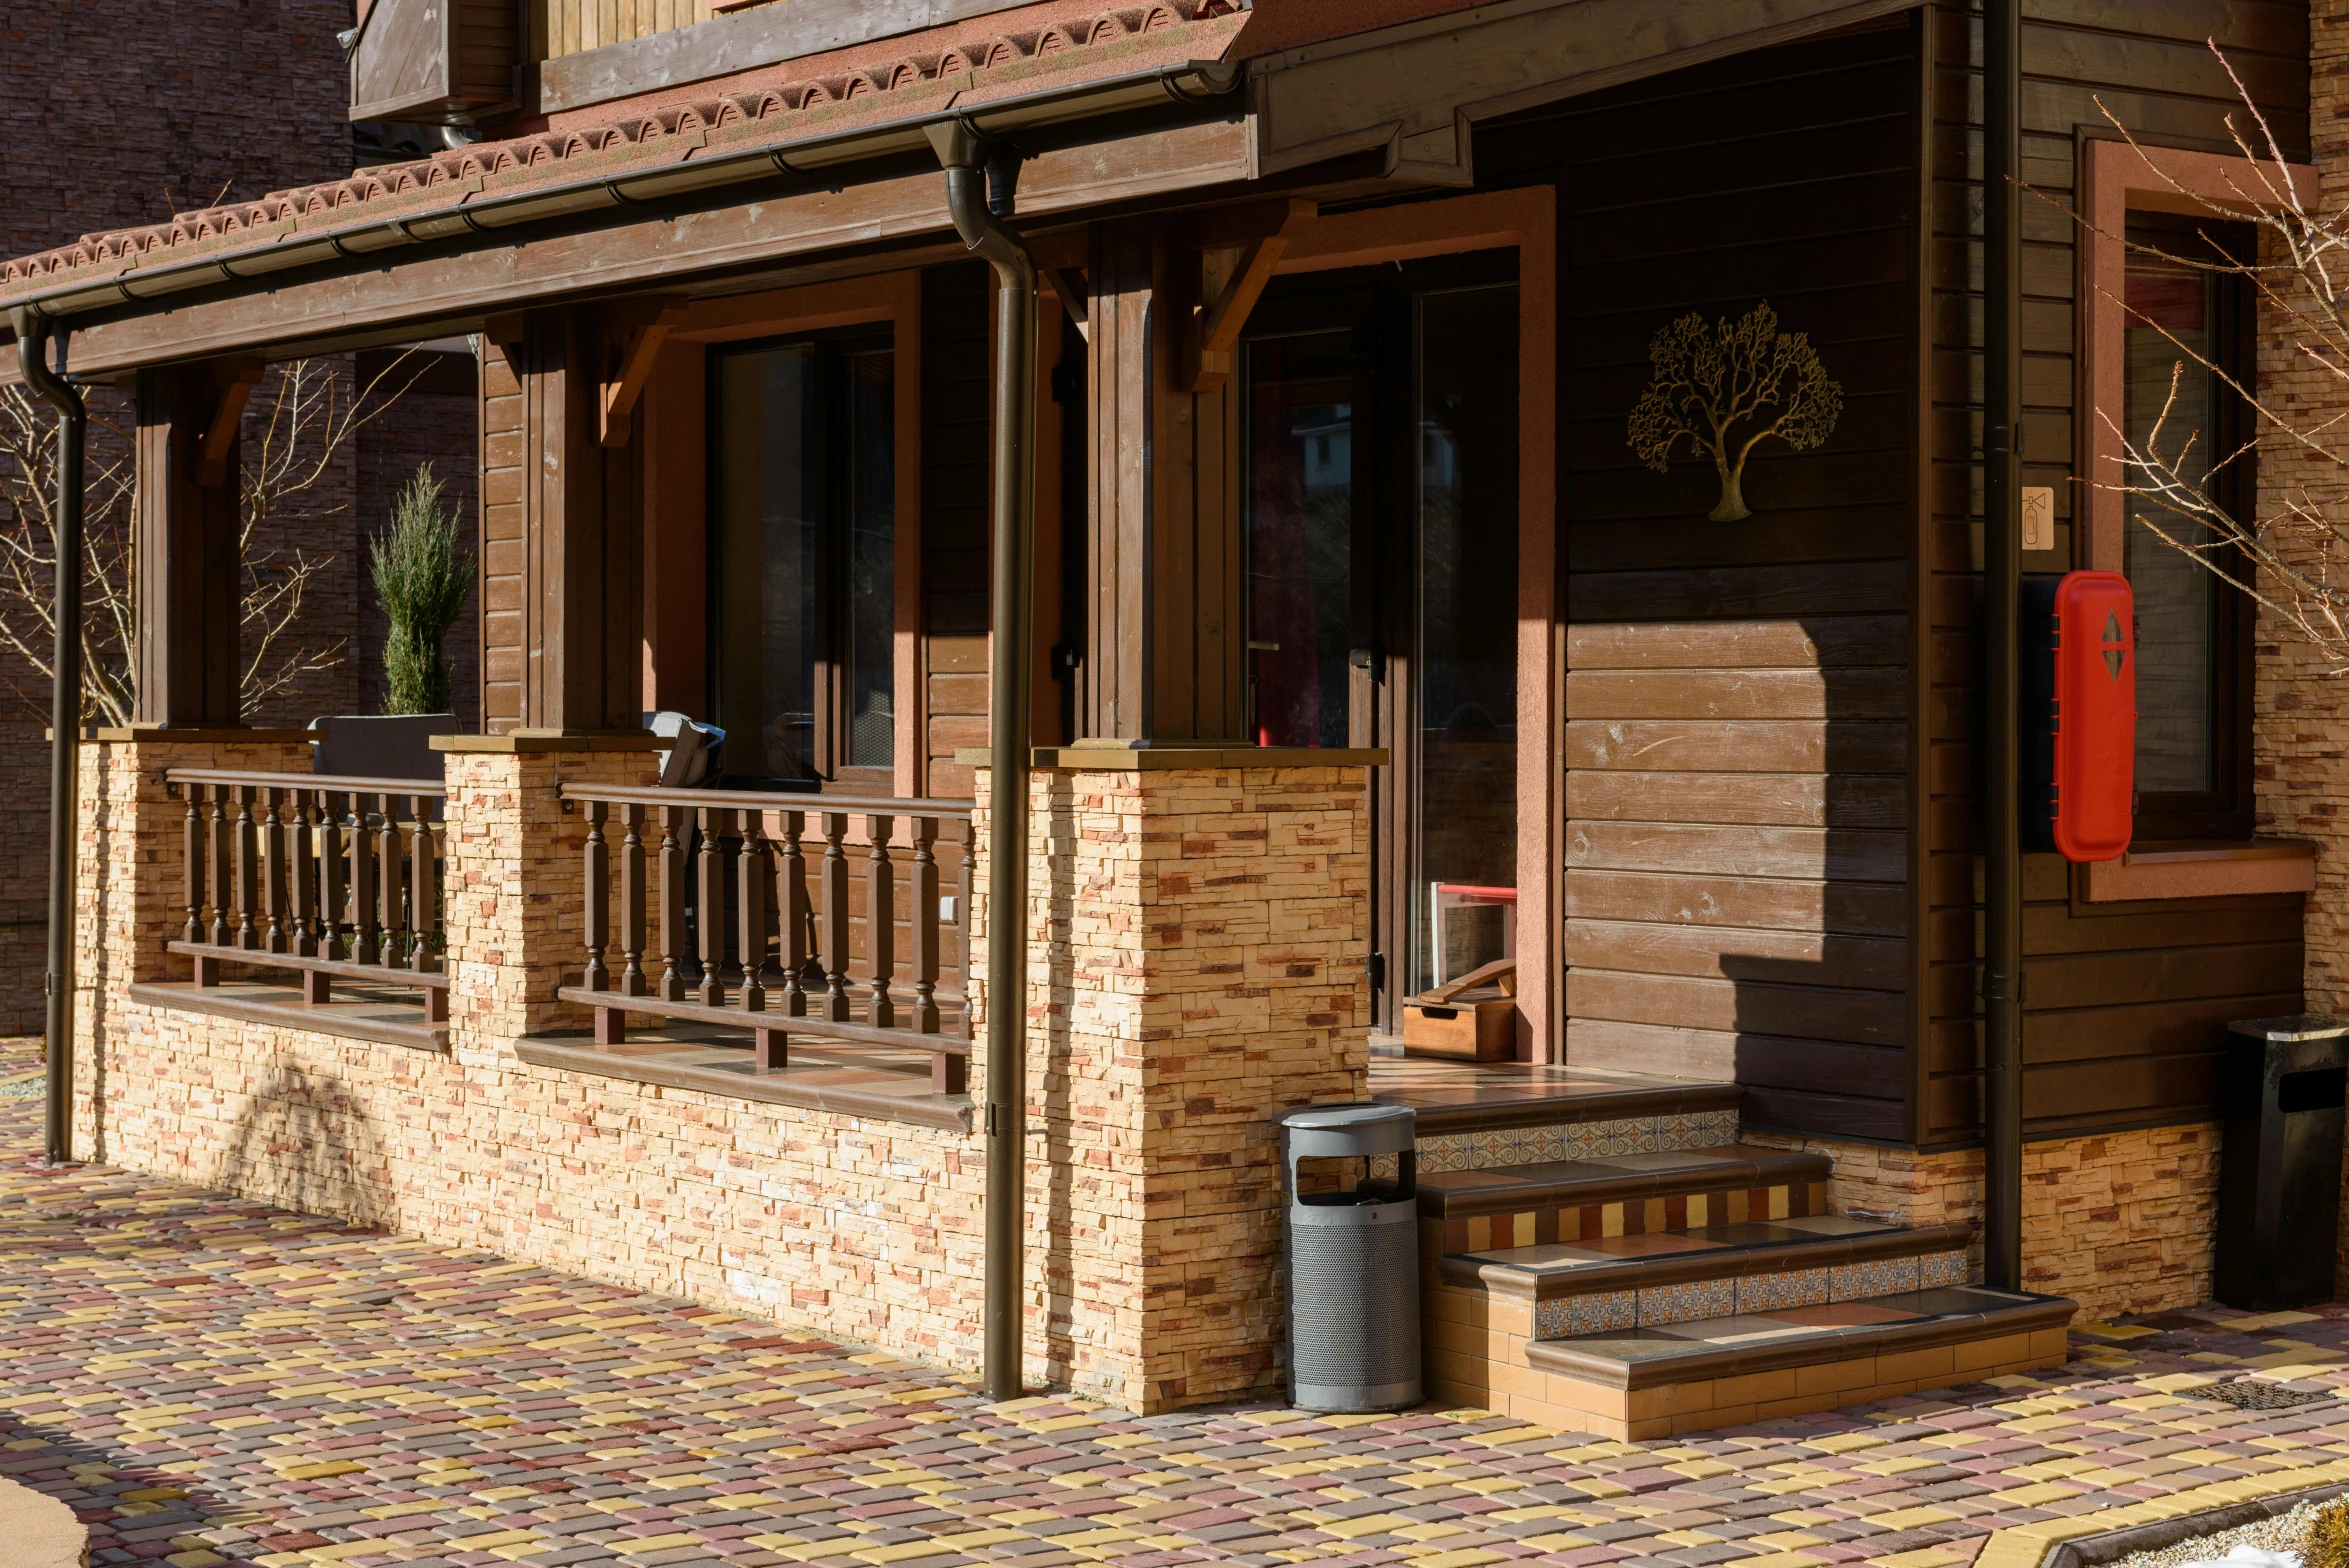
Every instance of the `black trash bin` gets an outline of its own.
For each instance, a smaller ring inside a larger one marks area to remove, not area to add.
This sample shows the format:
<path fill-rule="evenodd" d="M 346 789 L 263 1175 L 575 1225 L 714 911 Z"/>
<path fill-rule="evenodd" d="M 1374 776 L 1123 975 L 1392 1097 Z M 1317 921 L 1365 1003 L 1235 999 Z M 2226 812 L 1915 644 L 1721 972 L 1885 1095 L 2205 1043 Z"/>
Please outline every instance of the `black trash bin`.
<path fill-rule="evenodd" d="M 2299 1307 L 2333 1298 L 2346 1095 L 2349 1090 L 2349 1023 L 2303 1015 L 2232 1023 L 2220 1074 L 2220 1103 L 2224 1119 L 2214 1289 L 2217 1300 L 2241 1310 L 2264 1311 Z"/>

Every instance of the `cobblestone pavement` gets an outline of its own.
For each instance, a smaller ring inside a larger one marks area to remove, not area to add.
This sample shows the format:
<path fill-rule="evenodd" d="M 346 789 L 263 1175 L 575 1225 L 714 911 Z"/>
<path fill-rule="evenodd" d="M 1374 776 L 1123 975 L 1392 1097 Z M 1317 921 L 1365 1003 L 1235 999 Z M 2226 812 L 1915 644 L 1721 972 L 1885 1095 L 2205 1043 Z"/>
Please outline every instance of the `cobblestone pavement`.
<path fill-rule="evenodd" d="M 1864 1561 L 1915 1567 L 2036 1565 L 2044 1538 L 2196 1507 L 2349 1479 L 2348 1308 L 2252 1317 L 2216 1309 L 2080 1330 L 2066 1370 L 1672 1443 L 1592 1442 L 1462 1410 L 1332 1420 L 1265 1405 L 1144 1419 L 1067 1398 L 987 1405 L 966 1380 L 687 1303 L 278 1210 L 113 1169 L 43 1167 L 27 1046 L 0 1045 L 0 1471 L 68 1501 L 92 1527 L 96 1563 L 413 1565 L 880 1565 L 1292 1562 L 1467 1568 L 1497 1562 L 1793 1568 Z M 2245 1374 L 2327 1397 L 2285 1410 L 2243 1410 L 2194 1393 Z"/>

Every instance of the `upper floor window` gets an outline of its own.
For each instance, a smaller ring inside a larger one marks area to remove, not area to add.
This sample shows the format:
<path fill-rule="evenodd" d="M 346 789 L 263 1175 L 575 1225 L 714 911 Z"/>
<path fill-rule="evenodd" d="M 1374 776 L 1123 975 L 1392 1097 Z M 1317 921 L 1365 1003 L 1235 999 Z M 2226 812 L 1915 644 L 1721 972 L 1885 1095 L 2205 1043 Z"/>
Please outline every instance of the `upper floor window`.
<path fill-rule="evenodd" d="M 712 354 L 712 661 L 716 722 L 728 733 L 722 755 L 729 781 L 837 782 L 889 791 L 895 757 L 895 358 L 887 328 L 759 344 Z"/>
<path fill-rule="evenodd" d="M 2185 524 L 2131 496 L 2123 540 L 2123 567 L 2135 594 L 2138 625 L 2137 836 L 2141 841 L 2250 837 L 2253 825 L 2249 730 L 2252 614 L 2244 596 L 2139 521 L 2150 517 L 2183 543 L 2213 544 L 2180 531 Z M 2249 432 L 2243 397 L 2234 388 L 2253 386 L 2253 301 L 2245 280 L 2201 264 L 2248 256 L 2253 237 L 2245 226 L 2131 213 L 2123 331 L 2125 430 L 2133 447 L 2149 444 L 2239 516 L 2252 499 L 2252 456 L 2237 454 Z"/>

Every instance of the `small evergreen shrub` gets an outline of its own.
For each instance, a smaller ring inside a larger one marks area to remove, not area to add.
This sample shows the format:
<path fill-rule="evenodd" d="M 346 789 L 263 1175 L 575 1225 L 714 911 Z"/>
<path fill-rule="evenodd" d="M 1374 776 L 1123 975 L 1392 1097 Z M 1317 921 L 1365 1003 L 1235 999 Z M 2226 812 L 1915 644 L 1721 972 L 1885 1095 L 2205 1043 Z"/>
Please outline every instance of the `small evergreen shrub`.
<path fill-rule="evenodd" d="M 389 528 L 370 545 L 370 564 L 375 589 L 388 626 L 383 658 L 387 681 L 383 712 L 388 715 L 446 712 L 451 708 L 451 670 L 440 646 L 462 609 L 473 583 L 474 560 L 459 549 L 459 508 L 443 502 L 443 488 L 426 462 L 398 495 Z"/>
<path fill-rule="evenodd" d="M 2349 1568 L 2349 1501 L 2336 1500 L 2318 1508 L 2311 1517 L 2300 1554 L 2303 1568 Z"/>

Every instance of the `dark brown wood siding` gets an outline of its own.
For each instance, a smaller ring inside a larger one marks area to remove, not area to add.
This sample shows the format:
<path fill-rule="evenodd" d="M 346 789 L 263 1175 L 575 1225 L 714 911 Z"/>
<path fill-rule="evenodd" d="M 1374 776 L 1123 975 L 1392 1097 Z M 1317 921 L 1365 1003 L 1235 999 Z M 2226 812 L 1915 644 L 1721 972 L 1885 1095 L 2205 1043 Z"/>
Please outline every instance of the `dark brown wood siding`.
<path fill-rule="evenodd" d="M 1576 1063 L 1740 1080 L 1749 1123 L 1852 1136 L 1903 1137 L 1910 1042 L 1907 837 L 1918 315 L 1915 27 L 1902 23 L 1755 53 L 1575 102 L 1529 125 L 1479 137 L 1479 171 L 1557 179 L 1561 230 L 1561 504 L 1567 631 L 1565 861 L 1568 1059 Z M 1639 465 L 1628 444 L 1626 418 L 1648 380 L 1650 339 L 1684 312 L 1736 319 L 1764 300 L 1811 341 L 1842 390 L 1844 411 L 1830 440 L 1811 454 L 1765 445 L 1745 475 L 1750 519 L 1708 522 L 1718 488 L 1710 466 L 1684 459 L 1662 476 Z"/>
<path fill-rule="evenodd" d="M 2081 137 L 2113 133 L 2098 100 L 2135 135 L 2155 144 L 2228 150 L 2224 117 L 2242 106 L 2207 40 L 2224 49 L 2290 156 L 2307 155 L 2307 6 L 2273 0 L 2039 0 L 2028 9 L 2023 34 L 2023 177 L 2036 193 L 2022 199 L 2025 483 L 2055 489 L 2059 548 L 2024 557 L 2027 572 L 2060 572 L 2072 565 L 2076 451 L 2075 220 L 2069 215 Z M 1927 12 L 1932 32 L 1932 482 L 1925 585 L 1930 614 L 1929 971 L 1920 1142 L 1960 1141 L 1979 1132 L 1978 899 L 1980 499 L 1975 445 L 1980 424 L 1979 184 L 1979 54 L 1974 23 L 1962 7 L 1943 4 Z M 2026 857 L 2025 1118 L 2032 1132 L 2191 1119 L 2209 1112 L 2211 1062 L 2228 1020 L 2299 1007 L 2301 950 L 2297 897 L 2093 905 L 2076 903 L 2069 869 L 2053 855 Z"/>
<path fill-rule="evenodd" d="M 974 262 L 925 270 L 922 276 L 922 516 L 924 675 L 927 685 L 929 790 L 939 797 L 965 797 L 972 793 L 971 769 L 953 760 L 958 749 L 986 745 L 990 427 L 990 283 L 986 263 Z"/>
<path fill-rule="evenodd" d="M 512 346 L 485 335 L 482 340 L 480 441 L 481 445 L 480 571 L 481 709 L 485 733 L 504 733 L 522 722 L 524 642 L 524 528 L 522 499 L 523 401 L 520 382 L 509 355 Z"/>

